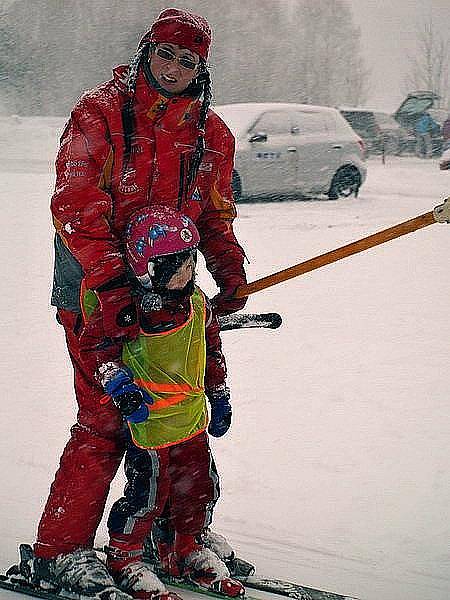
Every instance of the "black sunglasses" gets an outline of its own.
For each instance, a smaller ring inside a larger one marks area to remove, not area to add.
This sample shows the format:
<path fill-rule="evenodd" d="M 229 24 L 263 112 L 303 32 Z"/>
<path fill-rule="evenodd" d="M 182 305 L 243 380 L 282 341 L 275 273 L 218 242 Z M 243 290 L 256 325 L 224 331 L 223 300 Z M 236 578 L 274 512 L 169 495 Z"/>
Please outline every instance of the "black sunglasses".
<path fill-rule="evenodd" d="M 157 47 L 155 51 L 156 55 L 164 60 L 169 61 L 177 60 L 180 65 L 185 69 L 194 70 L 198 65 L 198 63 L 185 56 L 178 57 L 170 50 L 166 48 L 161 47 Z"/>

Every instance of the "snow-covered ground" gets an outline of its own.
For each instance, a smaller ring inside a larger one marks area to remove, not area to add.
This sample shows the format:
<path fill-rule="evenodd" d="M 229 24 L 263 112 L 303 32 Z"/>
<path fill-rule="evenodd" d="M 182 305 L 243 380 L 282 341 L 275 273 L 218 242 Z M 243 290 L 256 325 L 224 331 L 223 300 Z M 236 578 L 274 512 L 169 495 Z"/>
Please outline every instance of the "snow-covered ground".
<path fill-rule="evenodd" d="M 448 375 L 450 328 L 449 308 L 450 288 L 450 225 L 437 224 L 250 297 L 248 311 L 279 311 L 285 319 L 280 330 L 246 330 L 223 333 L 234 403 L 234 424 L 229 436 L 212 442 L 222 479 L 222 496 L 216 511 L 215 528 L 229 537 L 240 555 L 257 563 L 259 573 L 281 577 L 370 600 L 447 600 L 450 596 L 450 501 L 449 474 L 450 385 Z M 0 181 L 2 214 L 1 375 L 0 465 L 2 477 L 0 497 L 0 570 L 15 560 L 18 542 L 34 540 L 35 528 L 75 414 L 71 371 L 61 330 L 49 305 L 52 258 L 52 229 L 48 205 L 54 178 L 51 162 L 60 122 L 38 119 L 31 122 L 4 120 L 0 123 Z M 450 172 L 439 171 L 437 161 L 388 157 L 386 166 L 376 157 L 368 162 L 368 178 L 358 199 L 241 204 L 236 229 L 251 261 L 248 270 L 250 281 L 430 210 L 450 193 Z M 113 484 L 111 502 L 121 494 L 122 475 Z M 203 270 L 199 280 L 209 292 L 215 288 Z M 97 536 L 100 544 L 107 538 L 104 523 Z"/>

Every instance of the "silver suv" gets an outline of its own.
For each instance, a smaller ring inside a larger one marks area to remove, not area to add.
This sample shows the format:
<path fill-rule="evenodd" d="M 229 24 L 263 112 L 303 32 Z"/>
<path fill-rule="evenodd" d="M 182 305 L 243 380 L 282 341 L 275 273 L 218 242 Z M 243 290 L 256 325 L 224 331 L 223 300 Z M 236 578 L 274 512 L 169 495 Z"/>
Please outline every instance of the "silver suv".
<path fill-rule="evenodd" d="M 366 176 L 364 144 L 336 109 L 327 107 L 289 103 L 243 103 L 217 106 L 213 108 L 230 128 L 236 137 L 235 169 L 233 175 L 233 189 L 236 200 L 254 197 L 272 197 L 281 198 L 294 194 L 306 197 L 326 195 L 330 200 L 357 194 Z"/>

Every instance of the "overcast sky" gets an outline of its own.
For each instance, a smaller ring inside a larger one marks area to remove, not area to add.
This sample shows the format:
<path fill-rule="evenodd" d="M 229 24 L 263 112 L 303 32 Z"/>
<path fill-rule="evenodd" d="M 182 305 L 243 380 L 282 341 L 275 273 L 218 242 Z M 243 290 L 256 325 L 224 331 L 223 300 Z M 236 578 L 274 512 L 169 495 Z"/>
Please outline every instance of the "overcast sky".
<path fill-rule="evenodd" d="M 347 0 L 353 11 L 355 22 L 361 29 L 363 50 L 367 65 L 371 70 L 371 89 L 367 105 L 388 110 L 395 110 L 404 96 L 405 88 L 404 80 L 408 67 L 408 53 L 413 54 L 415 50 L 416 30 L 417 24 L 427 11 L 432 11 L 433 20 L 442 35 L 450 36 L 450 0 Z"/>

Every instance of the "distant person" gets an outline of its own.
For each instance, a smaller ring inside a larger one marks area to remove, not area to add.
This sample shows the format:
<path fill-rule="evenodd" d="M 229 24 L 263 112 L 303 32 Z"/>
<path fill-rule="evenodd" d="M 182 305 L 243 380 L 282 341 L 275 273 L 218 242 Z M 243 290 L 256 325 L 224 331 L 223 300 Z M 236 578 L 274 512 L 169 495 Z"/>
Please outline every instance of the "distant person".
<path fill-rule="evenodd" d="M 446 119 L 444 122 L 442 127 L 443 145 L 443 150 L 447 150 L 450 146 L 450 112 Z"/>
<path fill-rule="evenodd" d="M 431 158 L 433 153 L 432 140 L 432 136 L 434 132 L 439 131 L 440 127 L 438 123 L 434 120 L 428 112 L 424 112 L 415 124 L 416 146 L 416 154 L 418 157 Z"/>
<path fill-rule="evenodd" d="M 111 403 L 102 406 L 103 390 L 90 371 L 85 369 L 80 357 L 80 337 L 83 325 L 80 303 L 81 280 L 98 299 L 104 337 L 112 343 L 134 340 L 139 333 L 136 299 L 132 294 L 124 253 L 125 228 L 131 214 L 141 208 L 163 203 L 188 216 L 196 225 L 200 235 L 199 248 L 220 291 L 211 301 L 215 315 L 231 313 L 242 308 L 247 300 L 234 298 L 235 288 L 245 283 L 244 252 L 232 231 L 236 212 L 231 187 L 234 153 L 234 137 L 224 123 L 210 108 L 211 90 L 207 61 L 212 32 L 205 18 L 172 7 L 163 11 L 140 41 L 137 51 L 129 65 L 116 67 L 111 80 L 82 95 L 73 110 L 63 133 L 56 163 L 56 184 L 51 206 L 55 228 L 55 270 L 52 302 L 57 308 L 57 319 L 64 327 L 68 349 L 73 367 L 78 414 L 41 518 L 34 547 L 36 577 L 77 594 L 92 595 L 116 584 L 93 549 L 95 534 L 103 513 L 110 486 L 124 454 L 125 442 L 120 411 Z"/>

